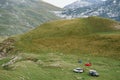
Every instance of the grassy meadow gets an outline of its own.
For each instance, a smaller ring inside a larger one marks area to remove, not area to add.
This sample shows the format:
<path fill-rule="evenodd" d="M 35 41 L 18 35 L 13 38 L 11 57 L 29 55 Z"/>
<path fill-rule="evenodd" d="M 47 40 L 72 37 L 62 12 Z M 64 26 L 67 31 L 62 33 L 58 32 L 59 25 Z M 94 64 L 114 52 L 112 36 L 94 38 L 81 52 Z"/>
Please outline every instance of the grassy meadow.
<path fill-rule="evenodd" d="M 34 54 L 20 53 L 22 54 L 18 56 L 20 57 L 21 55 L 23 59 L 20 61 L 18 61 L 12 65 L 10 65 L 10 69 L 8 70 L 6 70 L 1 67 L 0 68 L 0 80 L 89 80 L 87 79 L 92 80 L 111 80 L 116 79 L 114 80 L 119 80 L 120 78 L 119 73 L 120 75 L 120 65 L 118 60 L 110 59 L 111 58 L 98 57 L 87 55 L 75 55 L 71 54 L 67 55 L 62 53 L 46 53 L 38 55 L 39 54 Z M 93 77 L 88 75 L 88 71 L 91 69 L 94 69 L 98 71 L 100 75 L 99 77 Z M 83 73 L 75 73 L 74 74 L 73 69 L 76 68 L 79 67 L 84 68 L 85 72 Z M 88 62 L 92 62 L 92 66 L 90 67 L 85 67 L 84 64 Z M 82 64 L 78 63 L 78 60 L 82 60 Z M 5 59 L 1 60 L 5 62 L 10 59 L 3 60 Z M 32 59 L 37 59 L 37 61 L 32 61 Z M 30 59 L 31 57 L 31 61 Z"/>

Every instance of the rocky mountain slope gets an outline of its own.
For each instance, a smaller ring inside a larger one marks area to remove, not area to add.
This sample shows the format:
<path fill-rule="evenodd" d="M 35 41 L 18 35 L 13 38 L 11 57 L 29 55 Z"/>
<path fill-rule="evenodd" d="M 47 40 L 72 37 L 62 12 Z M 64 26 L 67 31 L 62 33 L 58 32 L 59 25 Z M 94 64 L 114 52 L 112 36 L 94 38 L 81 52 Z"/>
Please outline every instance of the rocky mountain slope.
<path fill-rule="evenodd" d="M 119 21 L 120 21 L 120 6 L 119 8 L 120 4 L 120 0 L 108 0 L 104 1 L 96 0 L 79 0 L 65 7 L 63 12 L 61 14 L 63 17 L 70 18 L 82 17 L 95 16 L 99 16 L 113 19 Z M 82 4 L 83 2 L 84 4 L 84 5 Z"/>
<path fill-rule="evenodd" d="M 58 10 L 60 9 L 54 6 L 44 2 L 40 0 L 0 0 L 0 35 L 10 35 L 22 33 L 31 29 L 47 21 L 54 20 L 58 19 L 59 18 L 55 16 L 52 12 L 53 11 Z"/>
<path fill-rule="evenodd" d="M 89 7 L 87 6 L 91 7 L 90 6 L 99 4 L 103 1 L 97 0 L 78 0 L 64 7 L 66 9 L 72 9 L 84 7 Z"/>

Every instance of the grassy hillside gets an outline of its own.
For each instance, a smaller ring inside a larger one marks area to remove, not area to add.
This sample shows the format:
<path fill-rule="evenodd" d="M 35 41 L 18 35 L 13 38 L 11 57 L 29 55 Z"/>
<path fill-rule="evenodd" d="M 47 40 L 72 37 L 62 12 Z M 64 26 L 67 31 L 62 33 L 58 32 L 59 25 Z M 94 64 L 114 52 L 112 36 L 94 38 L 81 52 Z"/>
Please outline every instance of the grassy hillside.
<path fill-rule="evenodd" d="M 6 47 L 7 46 L 8 46 L 6 50 L 11 50 L 11 48 L 9 47 L 15 46 L 13 50 L 16 52 L 13 54 L 8 52 L 8 56 L 4 58 L 0 58 L 0 80 L 119 80 L 120 78 L 119 73 L 120 75 L 120 66 L 119 62 L 120 58 L 119 59 L 120 53 L 120 45 L 119 47 L 120 41 L 120 36 L 119 23 L 106 19 L 94 17 L 90 17 L 88 18 L 79 19 L 67 20 L 58 21 L 47 23 L 46 23 L 35 29 L 25 34 L 15 37 L 16 43 L 10 46 L 11 42 L 15 42 L 10 38 L 4 41 L 2 45 Z M 97 70 L 100 75 L 99 77 L 93 77 L 88 75 L 89 69 L 93 69 Z M 75 73 L 74 74 L 73 69 L 78 67 L 82 67 L 85 71 L 84 73 Z M 87 67 L 83 65 L 89 62 L 93 63 L 91 67 Z M 82 63 L 78 63 L 79 60 L 82 60 Z"/>
<path fill-rule="evenodd" d="M 61 53 L 56 53 L 38 54 L 40 55 L 34 54 L 29 54 L 25 53 L 17 56 L 22 57 L 22 59 L 11 65 L 9 65 L 9 69 L 5 69 L 1 66 L 0 67 L 0 80 L 89 80 L 111 80 L 116 79 L 114 80 L 119 80 L 120 78 L 119 73 L 120 75 L 120 68 L 119 61 L 114 60 L 109 58 L 96 57 L 85 55 L 78 55 L 80 56 L 69 54 L 70 55 L 65 55 Z M 98 71 L 100 75 L 100 77 L 92 77 L 88 75 L 88 71 L 91 69 L 94 69 Z M 85 72 L 80 74 L 81 73 L 74 73 L 72 70 L 77 67 L 79 67 L 84 68 Z M 90 67 L 86 67 L 83 65 L 89 61 L 91 61 L 93 65 Z M 0 64 L 3 65 L 1 64 L 5 63 L 9 61 L 9 58 L 8 58 L 0 61 Z M 83 62 L 82 64 L 78 63 L 79 58 L 80 59 L 84 61 Z M 38 59 L 38 61 L 33 61 L 32 59 Z M 31 61 L 30 59 L 31 58 Z"/>
<path fill-rule="evenodd" d="M 60 10 L 61 9 L 50 4 L 44 2 L 40 0 L 25 0 L 23 1 L 19 0 L 21 1 L 15 0 L 1 0 L 0 3 L 1 7 L 0 5 L 0 35 L 2 36 L 6 35 L 10 35 L 19 34 L 25 32 L 34 28 L 37 26 L 38 26 L 43 23 L 53 20 L 60 19 L 60 18 L 55 15 L 52 11 Z"/>
<path fill-rule="evenodd" d="M 75 53 L 82 54 L 89 53 L 89 54 L 101 56 L 106 56 L 120 59 L 118 55 L 120 55 L 120 47 L 118 44 L 120 43 L 119 38 L 120 40 L 120 30 L 116 28 L 116 26 L 120 26 L 119 23 L 115 22 L 111 20 L 101 18 L 93 17 L 88 17 L 90 18 L 77 19 L 69 20 L 65 20 L 48 23 L 44 24 L 41 26 L 21 36 L 20 40 L 16 43 L 17 48 L 25 52 L 34 52 L 38 53 L 47 52 L 57 52 L 68 53 L 77 54 Z"/>

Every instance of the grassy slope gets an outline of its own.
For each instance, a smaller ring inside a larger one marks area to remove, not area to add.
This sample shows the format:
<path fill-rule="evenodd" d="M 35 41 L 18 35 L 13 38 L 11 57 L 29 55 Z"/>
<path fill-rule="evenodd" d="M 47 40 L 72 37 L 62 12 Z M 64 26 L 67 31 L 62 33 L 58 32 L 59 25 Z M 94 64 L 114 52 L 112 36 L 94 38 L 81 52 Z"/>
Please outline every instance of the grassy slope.
<path fill-rule="evenodd" d="M 17 56 L 21 58 L 21 60 L 19 60 L 13 64 L 11 65 L 9 70 L 4 69 L 0 66 L 0 80 L 119 80 L 120 78 L 119 73 L 120 75 L 120 67 L 119 60 L 111 59 L 114 58 L 119 58 L 119 49 L 116 49 L 120 46 L 118 44 L 120 43 L 119 41 L 120 37 L 119 34 L 119 30 L 114 30 L 113 25 L 117 24 L 116 22 L 104 19 L 91 17 L 92 18 L 70 20 L 58 21 L 44 24 L 40 27 L 36 28 L 36 29 L 18 37 L 18 40 L 16 44 L 16 47 L 21 50 Z M 100 76 L 101 77 L 94 77 L 88 76 L 88 73 L 89 69 L 95 69 L 99 72 Z M 72 68 L 73 69 L 77 67 L 81 67 L 84 68 L 85 72 L 81 74 L 72 72 Z M 9 57 L 4 59 L 0 60 L 0 65 L 7 62 L 11 59 Z M 89 67 L 85 67 L 84 64 L 88 62 L 91 62 L 93 66 Z M 82 60 L 83 62 L 82 64 L 78 64 L 78 60 Z M 108 54 L 110 58 L 102 57 L 99 56 L 108 56 Z M 95 27 L 101 27 L 99 30 Z M 93 22 L 97 22 L 94 25 Z M 106 55 L 102 54 L 106 52 Z M 101 24 L 102 22 L 102 28 L 101 26 L 100 22 Z M 106 45 L 110 47 L 105 47 Z M 73 53 L 71 54 L 66 54 L 68 53 Z M 115 55 L 114 57 L 111 55 Z M 97 32 L 95 31 L 98 30 Z"/>
<path fill-rule="evenodd" d="M 10 1 L 5 1 L 3 2 L 8 2 L 9 6 L 8 6 L 5 8 L 1 8 L 0 10 L 0 14 L 2 15 L 0 19 L 0 35 L 2 36 L 6 35 L 10 35 L 19 34 L 27 31 L 34 28 L 35 27 L 43 23 L 53 20 L 60 19 L 60 18 L 55 15 L 55 14 L 49 11 L 61 10 L 61 9 L 50 4 L 46 3 L 42 1 L 41 0 L 36 2 L 37 1 L 26 0 L 27 2 L 23 4 L 18 2 L 18 0 L 12 0 Z M 5 5 L 4 3 L 3 5 Z M 12 4 L 14 5 L 11 5 Z"/>
<path fill-rule="evenodd" d="M 80 19 L 68 20 L 58 21 L 44 24 L 41 26 L 32 31 L 29 32 L 21 36 L 21 38 L 16 44 L 17 47 L 23 51 L 28 52 L 37 52 L 35 53 L 44 52 L 54 52 L 73 53 L 79 53 L 77 54 L 85 53 L 89 53 L 95 55 L 102 56 L 106 56 L 115 58 L 119 58 L 120 52 L 118 43 L 120 43 L 119 38 L 120 40 L 120 31 L 115 29 L 114 25 L 118 25 L 118 23 L 110 20 L 95 17 L 92 17 L 88 18 Z"/>
<path fill-rule="evenodd" d="M 120 68 L 119 61 L 108 58 L 96 57 L 91 56 L 87 55 L 78 55 L 80 56 L 72 55 L 65 55 L 61 53 L 62 54 L 55 53 L 51 53 L 38 55 L 34 54 L 29 54 L 29 55 L 24 53 L 24 54 L 21 55 L 27 55 L 28 58 L 35 58 L 40 59 L 36 62 L 29 60 L 25 60 L 17 62 L 10 66 L 14 67 L 13 68 L 9 70 L 4 70 L 1 66 L 0 69 L 0 80 L 22 80 L 20 79 L 27 80 L 89 80 L 111 80 L 116 79 L 114 80 L 119 80 L 120 78 L 119 73 L 120 75 Z M 98 71 L 100 75 L 100 77 L 94 77 L 88 76 L 88 73 L 89 69 L 94 69 Z M 81 74 L 72 72 L 72 68 L 73 69 L 77 67 L 81 67 L 84 68 L 85 72 Z M 84 64 L 89 61 L 91 61 L 93 65 L 90 67 L 85 67 Z M 1 60 L 0 64 L 7 62 L 7 59 L 3 59 L 5 60 Z M 81 64 L 78 63 L 78 59 L 84 60 L 83 61 L 83 63 Z"/>

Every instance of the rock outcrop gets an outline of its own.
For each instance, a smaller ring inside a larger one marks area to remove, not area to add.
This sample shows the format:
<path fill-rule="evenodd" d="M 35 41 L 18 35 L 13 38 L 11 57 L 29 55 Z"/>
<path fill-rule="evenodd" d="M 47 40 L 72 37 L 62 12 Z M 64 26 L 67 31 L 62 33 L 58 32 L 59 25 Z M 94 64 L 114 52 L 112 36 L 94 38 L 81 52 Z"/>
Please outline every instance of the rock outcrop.
<path fill-rule="evenodd" d="M 5 40 L 1 43 L 0 44 L 0 58 L 3 57 L 7 56 L 7 54 L 11 52 L 14 48 L 13 43 L 14 45 L 15 40 L 11 38 L 9 38 Z"/>

